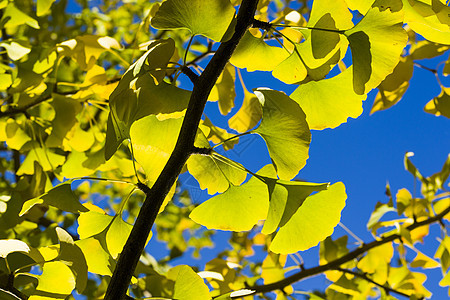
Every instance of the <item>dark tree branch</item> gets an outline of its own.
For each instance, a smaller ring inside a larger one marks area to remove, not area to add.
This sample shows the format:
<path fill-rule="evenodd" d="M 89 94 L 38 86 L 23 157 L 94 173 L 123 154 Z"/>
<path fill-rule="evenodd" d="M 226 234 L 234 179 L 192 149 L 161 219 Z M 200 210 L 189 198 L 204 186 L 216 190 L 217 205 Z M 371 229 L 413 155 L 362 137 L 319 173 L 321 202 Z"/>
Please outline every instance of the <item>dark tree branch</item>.
<path fill-rule="evenodd" d="M 206 102 L 211 90 L 243 35 L 251 25 L 257 6 L 258 0 L 243 0 L 239 10 L 234 34 L 230 40 L 221 44 L 201 75 L 195 82 L 186 113 L 174 150 L 160 175 L 150 190 L 146 193 L 146 197 L 129 237 L 119 258 L 105 296 L 105 300 L 119 300 L 124 299 L 132 276 L 144 247 L 159 210 L 168 192 L 175 182 L 183 167 L 191 153 L 198 127 Z"/>
<path fill-rule="evenodd" d="M 196 83 L 199 77 L 200 76 L 195 73 L 188 67 L 184 65 L 184 66 L 181 67 L 182 74 L 183 72 L 191 81 L 194 85 Z"/>
<path fill-rule="evenodd" d="M 259 28 L 268 31 L 272 28 L 272 24 L 268 22 L 263 21 L 255 19 L 254 19 L 252 23 L 252 27 L 257 28 Z"/>
<path fill-rule="evenodd" d="M 296 282 L 306 278 L 318 275 L 326 271 L 338 269 L 341 265 L 354 259 L 365 253 L 371 249 L 396 240 L 401 240 L 401 235 L 397 234 L 392 234 L 362 245 L 354 250 L 339 258 L 326 264 L 310 268 L 306 268 L 279 281 L 264 285 L 258 285 L 248 288 L 259 293 L 265 293 L 280 290 Z M 419 222 L 416 222 L 406 227 L 407 230 L 411 231 L 417 228 L 437 222 L 443 219 L 444 216 L 450 213 L 450 206 L 443 211 L 435 216 Z"/>
<path fill-rule="evenodd" d="M 191 154 L 207 155 L 211 155 L 212 151 L 212 148 L 201 148 L 193 146 Z"/>

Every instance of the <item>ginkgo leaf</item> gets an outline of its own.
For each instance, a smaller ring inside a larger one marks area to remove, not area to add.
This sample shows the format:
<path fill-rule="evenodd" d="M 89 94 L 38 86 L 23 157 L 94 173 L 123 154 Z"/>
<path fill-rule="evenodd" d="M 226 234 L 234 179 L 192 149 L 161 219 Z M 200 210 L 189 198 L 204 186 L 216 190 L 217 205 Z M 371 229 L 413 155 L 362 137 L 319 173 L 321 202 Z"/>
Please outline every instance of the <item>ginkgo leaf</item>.
<path fill-rule="evenodd" d="M 311 248 L 333 233 L 334 228 L 340 221 L 341 212 L 345 205 L 346 196 L 344 183 L 338 182 L 328 187 L 328 189 L 308 197 L 287 223 L 278 230 L 269 248 L 271 252 L 286 254 L 293 253 Z"/>
<path fill-rule="evenodd" d="M 57 49 L 60 54 L 67 56 L 72 57 L 79 65 L 82 70 L 88 70 L 92 68 L 101 54 L 112 49 L 120 49 L 121 45 L 113 38 L 107 36 L 87 35 L 78 36 L 74 39 L 68 40 L 61 43 L 57 45 Z"/>
<path fill-rule="evenodd" d="M 110 97 L 110 113 L 108 117 L 106 140 L 105 158 L 108 160 L 115 152 L 123 140 L 130 138 L 129 130 L 134 121 L 149 115 L 164 114 L 168 114 L 176 112 L 181 112 L 187 108 L 187 104 L 189 100 L 191 92 L 187 91 L 165 82 L 155 83 L 155 77 L 144 70 L 141 70 L 137 77 L 133 75 L 137 62 L 126 71 L 119 84 Z"/>
<path fill-rule="evenodd" d="M 151 24 L 154 28 L 161 29 L 188 29 L 194 35 L 203 35 L 216 41 L 220 41 L 226 32 L 235 15 L 235 10 L 229 0 L 208 0 L 210 1 L 194 0 L 187 1 L 181 0 L 170 0 L 163 2 L 156 14 L 151 20 Z"/>
<path fill-rule="evenodd" d="M 450 45 L 450 8 L 445 4 L 438 0 L 403 0 L 403 9 L 405 13 L 405 21 L 413 31 L 421 35 L 426 39 L 437 43 Z"/>
<path fill-rule="evenodd" d="M 25 56 L 26 55 L 31 52 L 31 46 L 30 46 L 23 42 L 19 41 L 13 41 L 9 43 L 8 42 L 4 42 L 0 43 L 0 46 L 4 47 L 9 57 L 13 60 L 18 60 Z"/>
<path fill-rule="evenodd" d="M 74 244 L 72 237 L 63 229 L 57 226 L 56 232 L 60 241 L 60 251 L 58 257 L 59 259 L 67 264 L 74 274 L 76 279 L 76 288 L 79 293 L 82 293 L 86 287 L 88 276 L 88 268 L 84 254 L 81 248 Z"/>
<path fill-rule="evenodd" d="M 273 76 L 288 84 L 292 84 L 302 81 L 307 77 L 313 80 L 321 80 L 341 58 L 343 58 L 348 47 L 348 43 L 342 35 L 342 30 L 348 29 L 353 27 L 352 18 L 352 14 L 350 13 L 344 0 L 332 1 L 320 0 L 313 2 L 310 18 L 308 22 L 308 29 L 302 29 L 301 31 L 306 40 L 299 44 L 295 44 L 295 49 L 290 56 L 274 69 Z"/>
<path fill-rule="evenodd" d="M 298 103 L 305 113 L 308 124 L 311 129 L 321 130 L 327 128 L 334 128 L 346 122 L 349 117 L 356 118 L 361 115 L 363 111 L 362 106 L 362 101 L 366 99 L 366 95 L 358 95 L 353 91 L 352 82 L 352 68 L 350 67 L 342 73 L 334 77 L 316 82 L 312 81 L 301 85 L 289 96 Z"/>
<path fill-rule="evenodd" d="M 277 171 L 279 178 L 288 180 L 291 179 L 305 166 L 308 155 L 309 146 L 311 139 L 311 134 L 308 125 L 306 121 L 306 117 L 299 105 L 285 94 L 274 90 L 264 89 L 259 89 L 254 91 L 261 104 L 263 113 L 262 121 L 259 126 L 253 132 L 259 134 L 266 142 L 269 152 L 271 158 Z"/>
<path fill-rule="evenodd" d="M 235 145 L 239 143 L 239 138 L 235 138 L 231 139 L 230 138 L 235 136 L 235 134 L 230 133 L 226 130 L 217 126 L 216 127 L 206 115 L 204 119 L 205 120 L 201 120 L 200 125 L 201 129 L 204 133 L 209 141 L 213 142 L 215 144 L 221 144 L 224 150 L 228 150 L 233 149 Z M 206 125 L 207 129 L 204 129 Z M 258 102 L 258 106 L 260 106 L 259 104 Z"/>
<path fill-rule="evenodd" d="M 355 10 L 359 11 L 362 15 L 365 15 L 370 8 L 374 2 L 374 0 L 345 0 L 346 3 L 351 10 Z"/>
<path fill-rule="evenodd" d="M 290 55 L 286 50 L 280 47 L 270 46 L 264 42 L 262 37 L 259 38 L 254 36 L 247 30 L 230 59 L 230 63 L 239 68 L 246 68 L 250 73 L 257 70 L 264 71 L 271 71 L 286 58 Z"/>
<path fill-rule="evenodd" d="M 450 88 L 448 88 L 442 87 L 442 89 L 440 95 L 430 101 L 425 105 L 424 110 L 425 112 L 436 115 L 437 116 L 444 116 L 448 118 L 450 118 Z"/>
<path fill-rule="evenodd" d="M 108 252 L 105 251 L 98 239 L 92 237 L 84 239 L 80 239 L 74 243 L 83 251 L 86 261 L 88 267 L 88 271 L 96 274 L 103 275 L 111 276 L 114 268 L 114 262 Z"/>
<path fill-rule="evenodd" d="M 116 215 L 113 220 L 109 226 L 108 230 L 106 233 L 106 241 L 108 248 L 109 252 L 113 258 L 117 258 L 118 254 L 121 253 L 131 231 L 133 226 L 125 222 L 120 215 Z"/>
<path fill-rule="evenodd" d="M 231 110 L 234 106 L 234 100 L 236 96 L 235 87 L 235 82 L 236 74 L 235 67 L 228 62 L 223 71 L 217 80 L 216 83 L 211 91 L 207 101 L 218 101 L 220 111 L 222 115 L 227 115 Z"/>
<path fill-rule="evenodd" d="M 175 51 L 175 44 L 174 40 L 169 38 L 156 41 L 152 43 L 148 46 L 148 55 L 142 55 L 147 58 L 149 72 L 155 80 L 155 84 L 158 84 L 162 82 L 166 74 L 166 70 L 163 69 L 167 66 Z M 133 71 L 135 76 L 138 74 L 134 73 L 139 69 L 136 67 Z"/>
<path fill-rule="evenodd" d="M 239 164 L 228 159 L 215 152 L 211 149 L 211 155 L 191 155 L 187 162 L 187 167 L 190 174 L 194 176 L 199 183 L 201 189 L 208 189 L 208 194 L 222 193 L 228 189 L 230 185 L 239 186 L 246 178 L 247 173 L 243 171 L 244 167 Z M 198 132 L 195 146 L 203 148 L 210 148 L 210 146 L 203 132 Z"/>
<path fill-rule="evenodd" d="M 320 183 L 322 184 L 305 182 L 280 180 L 271 178 L 265 178 L 265 182 L 268 186 L 269 191 L 270 203 L 268 214 L 263 229 L 260 231 L 265 234 L 269 234 L 275 231 L 279 227 L 284 226 L 301 206 L 307 197 L 314 192 L 316 192 L 327 189 L 329 183 Z"/>
<path fill-rule="evenodd" d="M 414 64 L 412 59 L 408 56 L 407 58 L 402 57 L 399 63 L 395 68 L 392 73 L 385 78 L 382 83 L 378 86 L 379 92 L 376 97 L 370 113 L 372 113 L 390 108 L 401 100 L 404 94 L 409 86 L 409 81 L 412 77 L 414 68 Z"/>
<path fill-rule="evenodd" d="M 418 249 L 413 249 L 415 250 L 417 254 L 416 256 L 411 263 L 411 267 L 414 268 L 419 268 L 428 269 L 437 268 L 441 266 L 440 263 L 428 256 L 422 252 L 417 250 Z"/>
<path fill-rule="evenodd" d="M 254 225 L 260 220 L 265 219 L 267 215 L 269 204 L 269 195 L 266 185 L 253 176 L 249 181 L 240 186 L 232 186 L 222 194 L 220 194 L 206 201 L 194 209 L 189 216 L 193 221 L 202 225 L 210 229 L 241 231 L 251 230 Z"/>
<path fill-rule="evenodd" d="M 348 39 L 352 53 L 353 65 L 353 86 L 356 93 L 361 95 L 378 86 L 385 77 L 390 74 L 398 63 L 403 49 L 406 45 L 408 38 L 406 31 L 402 28 L 403 20 L 403 12 L 384 5 L 383 0 L 377 0 L 372 7 L 357 25 L 344 33 Z"/>
<path fill-rule="evenodd" d="M 104 231 L 112 221 L 113 217 L 106 214 L 95 211 L 90 211 L 81 214 L 78 218 L 78 222 L 79 226 L 78 225 L 77 231 L 81 239 L 86 239 Z"/>
<path fill-rule="evenodd" d="M 20 298 L 11 292 L 8 291 L 0 288 L 0 298 L 4 300 L 21 300 L 21 298 Z"/>
<path fill-rule="evenodd" d="M 64 211 L 75 213 L 84 212 L 89 211 L 79 201 L 78 197 L 76 197 L 72 190 L 71 185 L 72 179 L 56 186 L 41 196 L 27 201 L 24 204 L 19 214 L 21 216 L 30 210 L 34 205 L 43 203 L 47 205 L 53 206 L 60 209 Z"/>
<path fill-rule="evenodd" d="M 130 130 L 130 133 L 134 156 L 137 162 L 141 165 L 145 172 L 147 180 L 154 182 L 156 180 L 166 164 L 175 146 L 176 142 L 183 120 L 183 118 L 160 120 L 154 115 L 150 115 L 139 120 L 133 123 Z"/>
<path fill-rule="evenodd" d="M 20 10 L 14 5 L 14 2 L 10 2 L 4 11 L 2 15 L 2 17 L 0 23 L 2 23 L 4 28 L 6 29 L 11 28 L 13 28 L 17 26 L 25 24 L 31 27 L 36 29 L 40 29 L 39 23 L 37 21 Z"/>
<path fill-rule="evenodd" d="M 237 111 L 235 115 L 229 119 L 228 123 L 229 127 L 241 133 L 246 132 L 251 129 L 255 127 L 262 118 L 262 111 L 261 106 L 258 99 L 255 94 L 251 93 L 244 87 L 244 97 L 243 102 L 241 108 Z"/>
<path fill-rule="evenodd" d="M 13 239 L 9 239 L 5 240 L 0 240 L 0 257 L 5 258 L 6 258 L 9 253 L 16 252 L 23 252 L 27 253 L 30 251 L 30 247 L 24 242 L 19 240 Z"/>
<path fill-rule="evenodd" d="M 46 146 L 52 148 L 57 147 L 61 147 L 65 138 L 68 133 L 78 121 L 76 118 L 77 114 L 81 111 L 82 107 L 81 103 L 69 97 L 65 97 L 57 94 L 52 94 L 53 99 L 51 104 L 55 111 L 55 117 L 52 122 L 52 131 L 50 135 L 46 141 Z"/>
<path fill-rule="evenodd" d="M 44 264 L 42 268 L 43 272 L 38 278 L 38 284 L 37 288 L 36 288 L 38 292 L 43 292 L 44 296 L 46 296 L 46 293 L 50 294 L 57 294 L 68 295 L 72 292 L 75 287 L 76 283 L 75 277 L 71 270 L 67 265 L 62 262 L 58 261 L 52 261 Z"/>
<path fill-rule="evenodd" d="M 37 0 L 37 6 L 36 13 L 38 17 L 40 17 L 46 15 L 49 11 L 51 7 L 51 5 L 57 0 Z"/>
<path fill-rule="evenodd" d="M 207 286 L 199 275 L 193 271 L 191 267 L 185 265 L 181 265 L 173 268 L 169 271 L 168 277 L 175 281 L 173 298 L 181 300 L 190 300 L 194 299 L 203 300 L 207 300 L 212 299 Z"/>
<path fill-rule="evenodd" d="M 63 164 L 65 160 L 65 156 L 49 151 L 49 149 L 39 148 L 33 148 L 28 154 L 17 172 L 17 175 L 30 174 L 34 174 L 34 162 L 38 162 L 42 167 L 44 171 L 50 171 L 55 169 L 59 166 Z"/>

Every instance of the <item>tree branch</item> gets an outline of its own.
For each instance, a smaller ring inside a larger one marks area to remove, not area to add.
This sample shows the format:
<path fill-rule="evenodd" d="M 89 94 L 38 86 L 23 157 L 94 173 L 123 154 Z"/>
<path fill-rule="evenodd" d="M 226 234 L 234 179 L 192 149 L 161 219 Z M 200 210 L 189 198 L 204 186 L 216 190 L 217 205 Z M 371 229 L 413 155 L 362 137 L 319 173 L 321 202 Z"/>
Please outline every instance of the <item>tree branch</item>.
<path fill-rule="evenodd" d="M 264 285 L 256 285 L 252 287 L 248 287 L 249 289 L 254 290 L 258 293 L 265 293 L 280 290 L 296 282 L 312 276 L 318 275 L 326 271 L 338 269 L 340 265 L 348 262 L 358 257 L 371 249 L 401 238 L 401 235 L 397 234 L 392 234 L 394 235 L 384 236 L 379 240 L 375 240 L 369 243 L 362 245 L 354 250 L 339 258 L 326 264 L 310 268 L 306 268 L 279 281 Z M 435 222 L 439 222 L 446 215 L 450 212 L 450 206 L 443 211 L 435 216 L 419 222 L 416 222 L 405 228 L 410 231 L 415 229 Z"/>
<path fill-rule="evenodd" d="M 370 278 L 365 274 L 355 272 L 347 269 L 337 268 L 336 269 L 336 270 L 344 273 L 350 274 L 356 277 L 360 278 L 369 282 L 385 290 L 388 294 L 390 293 L 394 293 L 398 294 L 407 298 L 409 298 L 411 295 L 406 294 L 400 291 L 394 289 L 390 287 L 376 282 Z"/>
<path fill-rule="evenodd" d="M 146 193 L 146 197 L 129 237 L 119 258 L 105 296 L 105 300 L 119 300 L 124 299 L 133 273 L 135 269 L 159 210 L 168 192 L 175 182 L 183 167 L 191 153 L 200 120 L 208 97 L 211 90 L 243 35 L 252 23 L 258 0 L 243 0 L 239 10 L 234 34 L 230 40 L 221 44 L 202 74 L 195 82 L 186 113 L 174 150 L 160 175 L 150 190 Z"/>

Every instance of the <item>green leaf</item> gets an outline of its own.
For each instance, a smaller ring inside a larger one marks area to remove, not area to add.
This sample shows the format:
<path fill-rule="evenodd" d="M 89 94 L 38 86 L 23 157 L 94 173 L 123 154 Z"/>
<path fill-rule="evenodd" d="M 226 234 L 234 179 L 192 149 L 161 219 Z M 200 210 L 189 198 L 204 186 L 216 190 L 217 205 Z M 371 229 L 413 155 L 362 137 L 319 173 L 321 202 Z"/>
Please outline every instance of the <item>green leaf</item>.
<path fill-rule="evenodd" d="M 386 76 L 390 74 L 398 63 L 402 52 L 407 43 L 408 37 L 405 31 L 402 27 L 403 21 L 403 12 L 390 7 L 388 8 L 384 5 L 383 0 L 377 0 L 372 7 L 358 24 L 353 28 L 344 32 L 349 41 L 353 59 L 353 86 L 356 93 L 361 95 L 367 93 L 372 89 L 378 86 Z"/>
<path fill-rule="evenodd" d="M 154 182 L 156 180 L 166 164 L 175 146 L 183 120 L 183 118 L 160 120 L 154 115 L 150 115 L 139 120 L 133 123 L 130 130 L 130 133 L 134 156 L 137 162 L 141 165 L 145 172 L 147 180 Z"/>
<path fill-rule="evenodd" d="M 393 72 L 384 79 L 382 83 L 378 86 L 379 92 L 376 97 L 373 105 L 371 110 L 371 114 L 375 112 L 387 109 L 391 107 L 400 101 L 409 86 L 409 80 L 412 78 L 414 66 L 413 60 L 409 57 L 402 57 L 399 63 L 395 68 Z"/>
<path fill-rule="evenodd" d="M 18 60 L 25 56 L 26 55 L 31 52 L 31 46 L 27 45 L 27 43 L 26 42 L 18 41 L 11 41 L 10 43 L 6 42 L 4 42 L 0 43 L 0 46 L 4 47 L 9 57 L 13 60 Z"/>
<path fill-rule="evenodd" d="M 352 68 L 349 68 L 342 73 L 334 77 L 316 82 L 310 82 L 300 85 L 290 96 L 293 100 L 297 102 L 305 113 L 308 124 L 311 129 L 321 130 L 327 128 L 334 128 L 346 122 L 349 117 L 356 118 L 361 115 L 363 111 L 362 106 L 362 101 L 366 99 L 366 95 L 358 95 L 353 91 L 352 84 Z"/>
<path fill-rule="evenodd" d="M 229 119 L 228 123 L 229 127 L 241 133 L 246 132 L 251 129 L 255 127 L 262 118 L 262 111 L 261 106 L 258 99 L 255 94 L 251 93 L 244 86 L 244 97 L 243 102 L 241 108 L 237 111 L 235 115 Z"/>
<path fill-rule="evenodd" d="M 0 257 L 5 258 L 6 258 L 9 253 L 16 252 L 23 252 L 27 253 L 30 252 L 30 248 L 26 243 L 19 240 L 13 239 L 10 239 L 6 240 L 0 240 Z"/>
<path fill-rule="evenodd" d="M 107 124 L 105 159 L 110 159 L 122 142 L 124 140 L 130 138 L 130 128 L 134 121 L 149 115 L 167 114 L 184 111 L 187 107 L 191 92 L 179 88 L 163 81 L 156 85 L 155 81 L 159 75 L 154 73 L 152 74 L 146 71 L 145 68 L 139 67 L 139 59 L 127 71 L 110 97 L 110 112 Z M 149 54 L 159 48 L 155 46 L 149 50 L 147 55 L 148 59 L 158 58 Z M 169 46 L 160 46 L 169 51 L 172 49 L 170 43 L 165 43 Z M 137 77 L 134 74 L 135 70 L 139 70 Z M 161 53 L 157 51 L 158 56 Z"/>
<path fill-rule="evenodd" d="M 36 29 L 40 29 L 40 27 L 37 21 L 26 14 L 20 10 L 15 6 L 13 2 L 10 2 L 6 8 L 3 13 L 3 16 L 0 22 L 6 29 L 13 28 L 20 25 L 26 24 L 31 27 Z"/>
<path fill-rule="evenodd" d="M 84 239 L 80 239 L 74 243 L 81 249 L 84 255 L 88 267 L 88 271 L 96 274 L 103 275 L 111 276 L 114 265 L 111 257 L 107 251 L 102 246 L 99 240 L 93 237 Z"/>
<path fill-rule="evenodd" d="M 276 67 L 272 74 L 275 77 L 286 83 L 291 84 L 302 81 L 307 77 L 313 80 L 321 80 L 342 57 L 343 59 L 348 47 L 348 42 L 339 31 L 353 27 L 352 18 L 352 14 L 350 13 L 344 0 L 332 1 L 320 0 L 313 2 L 310 19 L 307 24 L 309 28 L 319 28 L 317 29 L 302 29 L 301 31 L 306 40 L 299 44 L 295 44 L 295 49 L 290 56 Z"/>
<path fill-rule="evenodd" d="M 426 0 L 422 1 L 414 0 L 403 0 L 403 9 L 405 13 L 405 22 L 409 25 L 412 30 L 421 35 L 426 39 L 441 44 L 450 44 L 450 26 L 449 28 L 450 20 L 450 8 L 445 4 L 438 0 Z"/>
<path fill-rule="evenodd" d="M 270 196 L 270 204 L 267 219 L 261 232 L 265 234 L 269 234 L 275 231 L 279 227 L 284 226 L 292 217 L 295 213 L 303 204 L 307 197 L 314 192 L 318 192 L 322 190 L 326 190 L 328 186 L 328 183 L 315 183 L 292 181 L 279 180 L 267 177 L 263 179 L 268 186 Z"/>
<path fill-rule="evenodd" d="M 121 215 L 116 215 L 109 226 L 108 230 L 106 233 L 106 241 L 108 248 L 109 252 L 113 258 L 117 258 L 122 251 L 125 244 L 131 232 L 133 226 L 123 221 Z"/>
<path fill-rule="evenodd" d="M 228 62 L 223 71 L 217 80 L 208 98 L 208 101 L 218 101 L 220 111 L 222 115 L 227 115 L 231 110 L 234 106 L 234 100 L 236 96 L 235 87 L 235 82 L 236 74 L 235 67 Z"/>
<path fill-rule="evenodd" d="M 76 288 L 79 293 L 82 293 L 86 287 L 87 282 L 88 278 L 88 268 L 86 260 L 82 250 L 79 246 L 75 245 L 72 237 L 63 229 L 57 226 L 56 230 L 60 243 L 60 250 L 59 254 L 58 259 L 65 263 L 71 269 L 75 276 L 76 280 Z"/>
<path fill-rule="evenodd" d="M 311 136 L 305 115 L 298 104 L 282 92 L 266 89 L 259 89 L 254 91 L 261 104 L 263 113 L 263 117 L 259 127 L 252 132 L 259 134 L 266 141 L 270 156 L 274 164 L 280 179 L 292 179 L 305 166 L 308 155 L 309 145 L 311 140 Z"/>
<path fill-rule="evenodd" d="M 82 109 L 82 104 L 72 98 L 63 96 L 56 94 L 52 94 L 53 100 L 51 104 L 55 111 L 55 117 L 52 122 L 52 131 L 50 135 L 46 141 L 46 146 L 51 148 L 58 147 L 62 147 L 64 140 L 69 132 L 75 125 L 79 121 L 75 118 Z"/>
<path fill-rule="evenodd" d="M 271 71 L 286 58 L 289 54 L 285 49 L 278 47 L 270 46 L 264 42 L 263 37 L 254 37 L 248 30 L 244 35 L 230 59 L 230 63 L 239 68 L 246 68 L 250 73 L 257 70 L 264 71 Z"/>
<path fill-rule="evenodd" d="M 239 138 L 235 138 L 231 139 L 230 138 L 236 135 L 228 132 L 228 131 L 213 124 L 206 115 L 204 119 L 205 120 L 201 120 L 200 126 L 207 137 L 208 140 L 216 144 L 221 144 L 224 150 L 229 150 L 233 148 L 239 142 Z M 260 106 L 258 101 L 259 108 Z"/>
<path fill-rule="evenodd" d="M 441 91 L 440 95 L 436 97 L 427 103 L 424 108 L 424 111 L 428 113 L 432 114 L 436 116 L 444 116 L 448 118 L 450 118 L 450 88 L 441 87 Z"/>
<path fill-rule="evenodd" d="M 212 299 L 208 288 L 201 277 L 196 273 L 188 266 L 184 265 L 180 265 L 171 269 L 168 274 L 168 278 L 175 281 L 173 298 L 180 300 L 190 300 L 194 299 L 203 300 L 207 300 Z"/>
<path fill-rule="evenodd" d="M 72 179 L 56 186 L 41 196 L 37 198 L 32 199 L 25 202 L 19 214 L 21 216 L 30 210 L 34 205 L 43 203 L 47 205 L 53 206 L 60 209 L 64 211 L 75 213 L 83 212 L 87 212 L 89 210 L 80 203 L 78 197 L 76 197 L 71 188 Z"/>
<path fill-rule="evenodd" d="M 188 29 L 194 35 L 203 35 L 216 41 L 220 41 L 226 32 L 235 14 L 235 10 L 229 0 L 208 0 L 210 1 L 194 0 L 187 1 L 181 0 L 168 0 L 163 3 L 155 15 L 151 20 L 151 24 L 154 28 L 161 29 Z"/>
<path fill-rule="evenodd" d="M 51 5 L 57 0 L 37 0 L 37 9 L 36 13 L 38 17 L 40 17 L 45 15 L 50 11 Z"/>
<path fill-rule="evenodd" d="M 328 189 L 308 197 L 287 223 L 278 230 L 269 248 L 271 252 L 286 254 L 293 253 L 311 248 L 327 237 L 332 234 L 335 226 L 339 223 L 341 212 L 345 205 L 345 201 L 347 197 L 344 184 L 340 182 L 330 185 Z"/>
<path fill-rule="evenodd" d="M 187 162 L 187 167 L 190 174 L 194 176 L 199 183 L 201 189 L 208 189 L 209 194 L 221 193 L 227 190 L 231 186 L 238 186 L 245 180 L 247 175 L 246 171 L 243 171 L 244 167 L 237 163 L 215 152 L 211 149 L 211 155 L 191 155 Z M 209 143 L 203 133 L 202 131 L 197 134 L 197 139 L 195 145 L 197 147 L 210 149 Z"/>
<path fill-rule="evenodd" d="M 242 231 L 251 230 L 258 221 L 266 218 L 269 205 L 269 195 L 266 185 L 253 176 L 249 181 L 240 186 L 231 186 L 222 194 L 215 196 L 201 204 L 193 210 L 189 216 L 193 221 L 211 229 L 238 231 Z"/>
<path fill-rule="evenodd" d="M 37 289 L 38 295 L 46 296 L 51 297 L 55 294 L 68 295 L 72 292 L 76 285 L 75 277 L 71 270 L 67 265 L 62 262 L 58 261 L 52 261 L 44 264 L 42 268 L 43 272 L 38 278 L 38 284 Z M 53 298 L 60 298 L 59 295 Z"/>
<path fill-rule="evenodd" d="M 78 36 L 74 39 L 68 40 L 61 43 L 57 45 L 57 51 L 63 55 L 71 57 L 78 63 L 81 69 L 86 71 L 94 67 L 99 56 L 106 51 L 110 51 L 112 49 L 120 49 L 121 47 L 118 41 L 113 38 L 107 36 L 87 35 Z"/>
<path fill-rule="evenodd" d="M 30 174 L 30 175 L 34 173 L 34 162 L 38 162 L 42 167 L 44 171 L 53 171 L 59 166 L 63 164 L 65 160 L 64 156 L 60 155 L 43 148 L 33 148 L 28 154 L 17 172 L 17 175 Z"/>

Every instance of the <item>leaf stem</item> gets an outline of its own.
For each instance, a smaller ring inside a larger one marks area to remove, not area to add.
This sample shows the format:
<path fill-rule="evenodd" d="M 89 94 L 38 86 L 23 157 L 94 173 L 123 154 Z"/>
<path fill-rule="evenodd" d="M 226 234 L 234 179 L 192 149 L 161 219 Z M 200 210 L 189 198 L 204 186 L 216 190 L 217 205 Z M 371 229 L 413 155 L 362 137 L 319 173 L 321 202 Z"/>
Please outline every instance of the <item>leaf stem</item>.
<path fill-rule="evenodd" d="M 212 147 L 213 149 L 216 148 L 216 147 L 221 145 L 234 139 L 247 135 L 253 133 L 250 131 L 247 132 L 239 134 L 236 135 L 224 140 L 224 141 L 221 142 L 217 144 Z"/>
<path fill-rule="evenodd" d="M 272 24 L 273 27 L 285 27 L 290 28 L 305 29 L 322 31 L 338 33 L 339 34 L 344 34 L 346 30 L 342 30 L 325 28 L 311 27 L 305 26 L 301 26 L 282 24 Z"/>

